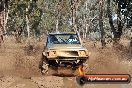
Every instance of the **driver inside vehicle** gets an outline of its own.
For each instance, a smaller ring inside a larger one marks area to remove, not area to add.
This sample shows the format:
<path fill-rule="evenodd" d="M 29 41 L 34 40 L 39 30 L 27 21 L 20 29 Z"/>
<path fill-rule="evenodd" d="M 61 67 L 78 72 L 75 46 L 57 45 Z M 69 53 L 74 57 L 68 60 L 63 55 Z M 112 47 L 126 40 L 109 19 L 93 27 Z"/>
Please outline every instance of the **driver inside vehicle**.
<path fill-rule="evenodd" d="M 56 44 L 60 43 L 59 42 L 57 38 L 56 39 L 55 35 L 51 35 L 50 38 L 51 43 Z"/>

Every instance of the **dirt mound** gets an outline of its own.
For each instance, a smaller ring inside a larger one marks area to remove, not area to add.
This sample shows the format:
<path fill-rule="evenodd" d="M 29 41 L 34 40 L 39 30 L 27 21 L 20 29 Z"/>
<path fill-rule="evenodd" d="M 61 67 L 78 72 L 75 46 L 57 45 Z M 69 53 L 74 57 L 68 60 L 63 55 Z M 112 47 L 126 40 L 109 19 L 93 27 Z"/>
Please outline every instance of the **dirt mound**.
<path fill-rule="evenodd" d="M 125 73 L 123 74 L 127 73 L 127 70 L 129 70 L 125 68 L 128 66 L 124 66 L 120 63 L 123 61 L 125 61 L 127 61 L 123 59 L 123 60 L 122 59 L 121 55 L 118 55 L 116 51 L 113 49 L 108 48 L 106 49 L 97 49 L 99 50 L 95 53 L 92 53 L 94 54 L 90 56 L 93 58 L 89 58 L 92 60 L 89 60 L 89 65 L 91 66 L 89 66 L 91 70 L 91 73 L 107 74 L 118 74 Z"/>
<path fill-rule="evenodd" d="M 39 43 L 34 46 L 33 45 L 33 50 L 30 55 L 26 53 L 30 50 L 26 49 L 25 51 L 25 48 L 26 44 L 24 43 L 15 43 L 15 40 L 13 39 L 9 39 L 11 38 L 7 39 L 4 43 L 3 46 L 0 51 L 0 63 L 1 65 L 0 70 L 0 74 L 1 76 L 6 75 L 12 75 L 24 77 L 30 77 L 34 75 L 39 75 L 40 71 L 39 73 L 38 65 L 39 61 L 40 61 L 42 49 L 39 45 L 40 45 Z"/>
<path fill-rule="evenodd" d="M 130 70 L 132 69 L 132 65 L 130 64 L 131 62 L 132 57 L 130 57 L 128 52 L 129 50 L 128 51 L 128 47 L 126 44 L 125 46 L 122 44 L 117 47 L 107 46 L 106 48 L 102 49 L 100 45 L 100 43 L 96 43 L 96 45 L 93 45 L 95 44 L 91 41 L 87 40 L 85 44 L 85 45 L 89 51 L 90 53 L 91 51 L 91 55 L 88 61 L 87 62 L 88 65 L 90 69 L 87 70 L 87 73 L 90 74 L 132 74 Z M 124 62 L 128 64 L 123 64 Z"/>

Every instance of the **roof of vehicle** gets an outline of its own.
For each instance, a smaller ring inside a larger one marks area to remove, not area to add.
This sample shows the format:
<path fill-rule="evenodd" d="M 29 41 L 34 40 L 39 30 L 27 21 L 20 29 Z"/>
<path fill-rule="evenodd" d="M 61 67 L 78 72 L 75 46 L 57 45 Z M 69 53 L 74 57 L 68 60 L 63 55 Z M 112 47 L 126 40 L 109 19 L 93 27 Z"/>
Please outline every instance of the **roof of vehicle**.
<path fill-rule="evenodd" d="M 54 33 L 49 33 L 49 35 L 61 34 L 65 34 L 63 35 L 68 34 L 78 34 L 74 32 L 56 32 Z"/>

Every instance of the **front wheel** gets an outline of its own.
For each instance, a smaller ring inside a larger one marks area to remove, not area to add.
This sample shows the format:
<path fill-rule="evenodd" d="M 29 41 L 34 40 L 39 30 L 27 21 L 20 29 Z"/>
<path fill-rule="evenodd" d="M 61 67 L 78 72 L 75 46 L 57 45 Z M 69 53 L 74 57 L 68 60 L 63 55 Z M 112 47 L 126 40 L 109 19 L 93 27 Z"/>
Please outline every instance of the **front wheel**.
<path fill-rule="evenodd" d="M 48 71 L 48 64 L 47 63 L 43 61 L 42 67 L 41 68 L 41 72 L 42 74 L 46 74 Z"/>
<path fill-rule="evenodd" d="M 48 67 L 47 58 L 43 55 L 42 54 L 41 59 L 39 63 L 39 68 L 42 74 L 42 75 L 47 73 L 48 71 Z"/>

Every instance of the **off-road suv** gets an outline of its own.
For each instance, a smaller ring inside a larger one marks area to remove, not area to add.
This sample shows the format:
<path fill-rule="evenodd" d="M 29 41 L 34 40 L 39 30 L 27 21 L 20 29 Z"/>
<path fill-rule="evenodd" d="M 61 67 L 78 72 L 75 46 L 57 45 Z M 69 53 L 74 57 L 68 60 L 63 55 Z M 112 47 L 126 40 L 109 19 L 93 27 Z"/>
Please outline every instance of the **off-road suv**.
<path fill-rule="evenodd" d="M 48 33 L 46 45 L 44 48 L 43 55 L 42 53 L 43 57 L 42 60 L 40 64 L 41 72 L 43 73 L 47 72 L 49 68 L 51 68 L 55 70 L 56 72 L 58 67 L 65 67 L 65 68 L 69 67 L 73 70 L 74 70 L 79 67 L 78 66 L 83 64 L 89 57 L 89 54 L 87 49 L 82 46 L 81 40 L 78 34 L 76 33 L 50 33 L 49 35 Z"/>

